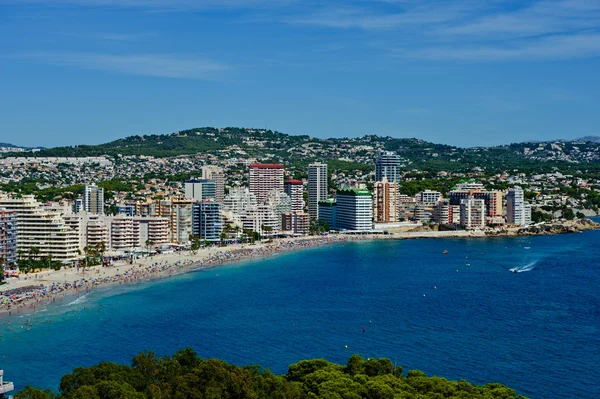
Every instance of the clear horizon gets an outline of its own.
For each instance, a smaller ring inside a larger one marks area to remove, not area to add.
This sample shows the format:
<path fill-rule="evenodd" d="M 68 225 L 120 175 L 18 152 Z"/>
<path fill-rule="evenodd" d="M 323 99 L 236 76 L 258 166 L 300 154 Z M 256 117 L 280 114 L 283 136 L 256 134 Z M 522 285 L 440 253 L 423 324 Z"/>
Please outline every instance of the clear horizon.
<path fill-rule="evenodd" d="M 0 101 L 4 116 L 0 119 L 0 141 L 16 145 L 49 147 L 83 144 L 99 144 L 132 135 L 163 134 L 201 126 L 266 128 L 294 135 L 304 134 L 320 138 L 372 135 L 409 137 L 462 147 L 491 146 L 527 141 L 545 141 L 599 135 L 600 65 L 600 3 L 588 0 L 498 1 L 353 0 L 341 2 L 246 0 L 0 0 L 0 79 L 3 89 Z"/>

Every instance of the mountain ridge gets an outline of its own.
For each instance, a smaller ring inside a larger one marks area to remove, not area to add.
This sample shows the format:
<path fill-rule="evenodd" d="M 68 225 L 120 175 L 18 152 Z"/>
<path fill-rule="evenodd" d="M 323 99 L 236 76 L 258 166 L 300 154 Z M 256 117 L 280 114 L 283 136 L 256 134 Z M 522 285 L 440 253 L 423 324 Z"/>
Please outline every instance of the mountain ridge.
<path fill-rule="evenodd" d="M 97 156 L 146 156 L 163 157 L 204 155 L 208 154 L 221 158 L 254 158 L 260 161 L 274 161 L 302 165 L 312 161 L 344 161 L 362 164 L 371 163 L 378 152 L 383 150 L 396 152 L 400 155 L 405 166 L 421 167 L 425 165 L 434 169 L 457 169 L 462 167 L 505 168 L 515 168 L 540 162 L 600 164 L 600 136 L 585 136 L 591 140 L 598 138 L 598 142 L 580 140 L 512 143 L 498 146 L 465 148 L 444 144 L 438 144 L 415 138 L 397 138 L 372 134 L 354 138 L 317 138 L 306 135 L 293 135 L 265 129 L 230 127 L 221 128 L 201 127 L 166 134 L 134 135 L 98 145 L 83 145 L 56 147 L 35 152 L 18 152 L 19 156 L 54 157 Z"/>

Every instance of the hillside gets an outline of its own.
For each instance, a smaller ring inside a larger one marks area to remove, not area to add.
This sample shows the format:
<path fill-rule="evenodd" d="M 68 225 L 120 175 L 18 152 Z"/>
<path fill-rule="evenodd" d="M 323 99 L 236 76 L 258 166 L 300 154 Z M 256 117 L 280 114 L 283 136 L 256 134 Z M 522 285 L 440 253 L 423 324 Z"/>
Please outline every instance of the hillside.
<path fill-rule="evenodd" d="M 479 168 L 490 171 L 512 169 L 528 171 L 549 170 L 553 168 L 568 169 L 572 166 L 584 164 L 588 169 L 600 165 L 600 143 L 592 141 L 562 141 L 535 143 L 522 143 L 491 147 L 464 148 L 432 143 L 413 138 L 397 138 L 369 135 L 357 138 L 340 138 L 320 139 L 304 135 L 296 136 L 275 131 L 245 128 L 220 128 L 205 127 L 181 131 L 172 134 L 131 136 L 101 145 L 83 145 L 51 148 L 33 153 L 19 153 L 20 156 L 54 156 L 58 157 L 140 155 L 159 157 L 168 157 L 198 154 L 210 154 L 223 158 L 239 157 L 244 158 L 255 158 L 266 161 L 272 160 L 292 165 L 302 165 L 316 160 L 325 161 L 335 160 L 361 164 L 371 164 L 377 152 L 381 150 L 394 151 L 401 155 L 406 167 L 434 170 L 457 170 Z"/>

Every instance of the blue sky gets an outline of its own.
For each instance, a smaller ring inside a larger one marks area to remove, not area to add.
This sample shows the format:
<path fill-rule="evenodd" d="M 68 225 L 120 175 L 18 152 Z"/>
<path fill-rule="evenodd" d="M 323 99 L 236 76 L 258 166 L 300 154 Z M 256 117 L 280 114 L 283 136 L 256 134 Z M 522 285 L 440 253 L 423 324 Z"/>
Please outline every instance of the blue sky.
<path fill-rule="evenodd" d="M 461 146 L 493 145 L 521 141 L 600 135 L 600 0 L 515 1 L 477 0 L 351 0 L 347 1 L 271 0 L 0 0 L 0 142 L 47 146 L 102 143 L 132 134 L 168 133 L 197 126 L 231 126 L 264 127 L 292 134 L 307 134 L 317 137 L 339 137 L 375 134 L 416 138 Z"/>

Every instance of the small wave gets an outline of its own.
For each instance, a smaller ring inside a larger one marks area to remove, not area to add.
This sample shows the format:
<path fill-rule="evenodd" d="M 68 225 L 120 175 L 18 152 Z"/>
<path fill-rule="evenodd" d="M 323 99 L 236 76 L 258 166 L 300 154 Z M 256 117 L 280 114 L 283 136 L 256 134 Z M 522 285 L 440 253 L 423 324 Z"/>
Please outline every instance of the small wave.
<path fill-rule="evenodd" d="M 70 306 L 80 304 L 87 301 L 87 298 L 86 298 L 89 294 L 90 293 L 86 294 L 65 305 L 63 306 Z"/>

